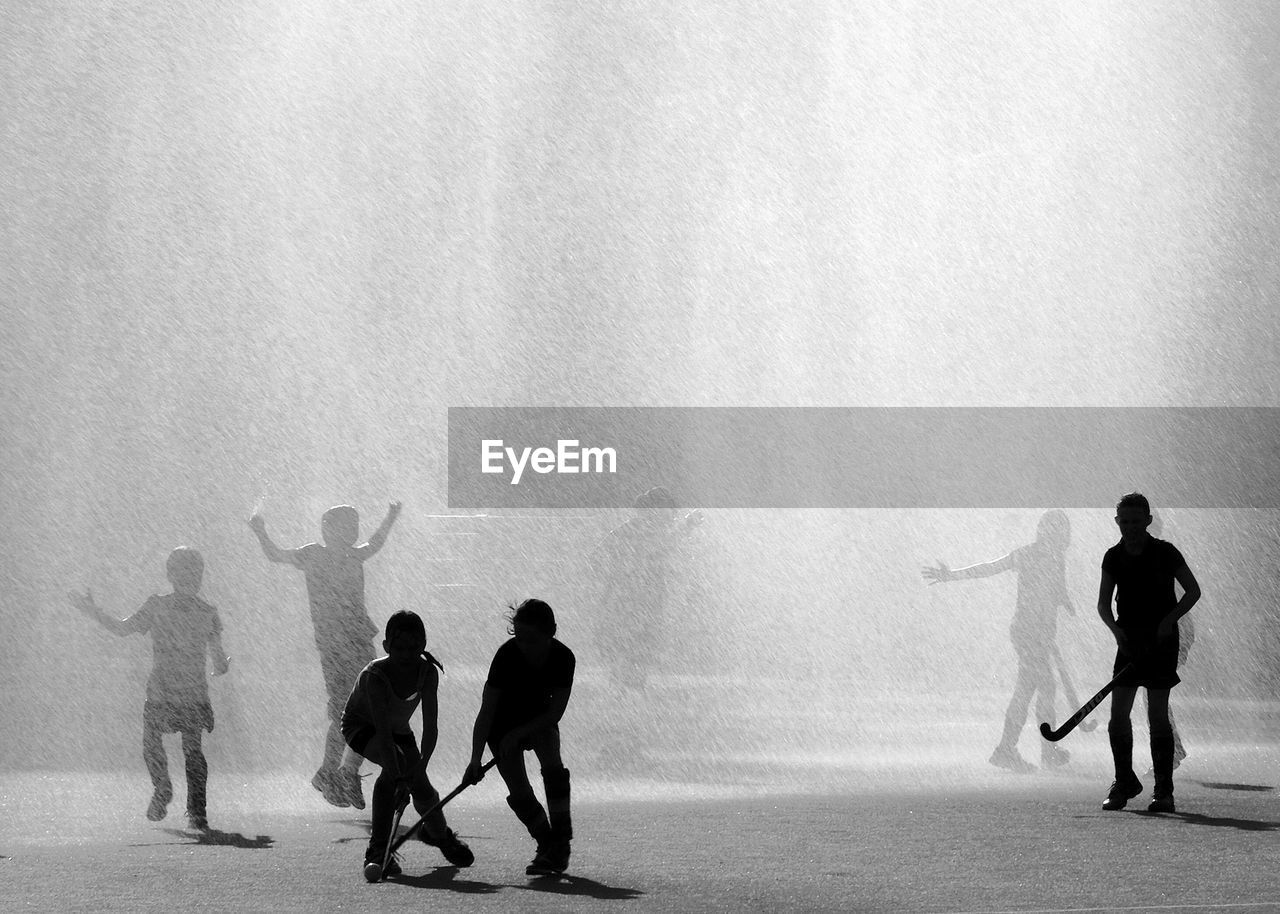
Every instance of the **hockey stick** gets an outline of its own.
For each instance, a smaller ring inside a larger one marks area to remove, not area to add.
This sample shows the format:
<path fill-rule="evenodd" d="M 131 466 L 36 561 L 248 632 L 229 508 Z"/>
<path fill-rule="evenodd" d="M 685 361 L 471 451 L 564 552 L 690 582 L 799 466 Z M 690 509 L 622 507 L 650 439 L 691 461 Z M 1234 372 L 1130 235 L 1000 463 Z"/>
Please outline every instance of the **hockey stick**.
<path fill-rule="evenodd" d="M 432 806 L 404 833 L 388 843 L 387 859 L 402 847 L 404 843 L 416 835 L 422 827 L 427 817 L 438 811 L 462 792 L 473 783 L 464 780 L 452 791 Z M 480 776 L 498 763 L 495 756 L 480 769 Z"/>
<path fill-rule="evenodd" d="M 1056 643 L 1052 643 L 1052 652 L 1070 706 L 1079 706 L 1079 699 L 1064 663 L 1062 656 Z M 1091 720 L 1085 720 L 1078 727 L 1083 732 L 1092 732 L 1096 727 L 1098 722 Z"/>
<path fill-rule="evenodd" d="M 1126 675 L 1133 669 L 1134 665 L 1130 663 L 1121 669 L 1110 682 L 1101 689 L 1067 720 L 1062 726 L 1055 730 L 1046 722 L 1042 722 L 1040 726 L 1040 732 L 1045 739 L 1052 742 L 1059 741 L 1077 726 L 1109 695 L 1116 686 L 1119 680 Z"/>

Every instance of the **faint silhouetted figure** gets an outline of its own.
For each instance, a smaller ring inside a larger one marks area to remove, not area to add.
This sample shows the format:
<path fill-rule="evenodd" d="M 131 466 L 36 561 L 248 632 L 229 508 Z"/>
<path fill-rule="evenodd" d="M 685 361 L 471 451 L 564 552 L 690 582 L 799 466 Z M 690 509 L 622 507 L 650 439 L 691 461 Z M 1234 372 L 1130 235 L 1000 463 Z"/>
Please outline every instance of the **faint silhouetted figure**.
<path fill-rule="evenodd" d="M 497 767 L 509 792 L 507 803 L 537 844 L 536 856 L 525 872 L 532 875 L 563 872 L 568 865 L 573 834 L 570 805 L 570 774 L 561 757 L 559 723 L 565 713 L 571 693 L 576 665 L 574 653 L 556 637 L 557 627 L 553 609 L 543 600 L 526 599 L 511 611 L 508 630 L 512 637 L 495 652 L 482 693 L 482 703 L 473 727 L 472 753 L 463 781 L 474 784 L 482 778 L 482 757 L 486 744 L 498 761 Z M 540 764 L 547 808 L 537 800 L 526 770 L 523 752 L 533 750 Z"/>
<path fill-rule="evenodd" d="M 686 534 L 703 522 L 703 514 L 698 510 L 679 517 L 674 498 L 664 487 L 653 487 L 635 499 L 633 516 L 608 534 L 595 548 L 590 560 L 603 584 L 596 633 L 597 649 L 604 658 L 614 682 L 630 690 L 640 690 L 645 686 L 659 652 L 667 605 L 671 554 Z"/>
<path fill-rule="evenodd" d="M 1045 512 L 1039 520 L 1035 540 L 994 561 L 953 570 L 943 563 L 922 569 L 923 577 L 932 584 L 987 577 L 1012 570 L 1017 575 L 1017 595 L 1010 633 L 1018 664 L 1014 689 L 1006 711 L 1001 738 L 990 759 L 991 764 L 1021 773 L 1035 768 L 1019 754 L 1017 746 L 1033 695 L 1040 720 L 1052 720 L 1056 687 L 1054 663 L 1058 608 L 1075 614 L 1065 581 L 1065 555 L 1070 542 L 1070 522 L 1065 512 L 1056 509 Z M 1069 760 L 1069 754 L 1053 744 L 1041 741 L 1041 764 L 1046 767 L 1061 766 Z"/>
<path fill-rule="evenodd" d="M 143 754 L 154 790 L 146 814 L 151 821 L 163 820 L 173 795 L 162 734 L 181 732 L 187 783 L 187 815 L 192 828 L 207 831 L 207 762 L 202 749 L 202 732 L 214 730 L 214 717 L 208 694 L 206 652 L 211 659 L 215 675 L 227 673 L 230 659 L 223 650 L 221 621 L 215 608 L 198 596 L 204 573 L 204 561 L 197 550 L 180 547 L 171 552 L 165 565 L 173 593 L 151 596 L 138 611 L 123 621 L 105 615 L 96 605 L 90 592 L 69 594 L 72 604 L 116 635 L 150 633 L 153 644 L 153 667 L 147 681 L 143 718 Z"/>
<path fill-rule="evenodd" d="M 1169 708 L 1170 690 L 1181 680 L 1177 672 L 1179 649 L 1179 620 L 1196 604 L 1202 592 L 1180 551 L 1170 543 L 1152 536 L 1148 529 L 1153 520 L 1148 500 L 1140 493 L 1129 493 L 1118 501 L 1115 518 L 1122 540 L 1106 551 L 1102 563 L 1097 612 L 1117 641 L 1117 651 L 1113 667 L 1113 677 L 1132 662 L 1133 668 L 1121 678 L 1111 696 L 1111 713 L 1108 728 L 1116 776 L 1103 805 L 1104 810 L 1120 810 L 1143 789 L 1132 767 L 1133 742 L 1131 712 L 1138 687 L 1146 687 L 1152 761 L 1155 784 L 1149 811 L 1175 812 L 1173 792 L 1174 740 Z M 1175 582 L 1183 588 L 1182 598 L 1176 597 Z"/>
<path fill-rule="evenodd" d="M 372 794 L 372 827 L 364 863 L 382 863 L 396 810 L 398 787 L 405 787 L 417 812 L 424 813 L 441 799 L 427 777 L 427 767 L 438 739 L 438 691 L 440 663 L 426 650 L 425 625 L 416 613 L 399 610 L 388 619 L 382 644 L 387 656 L 372 661 L 359 674 L 345 706 L 341 729 L 351 751 L 344 760 L 343 775 L 347 780 L 358 779 L 359 758 L 364 756 L 382 767 Z M 424 842 L 439 848 L 450 864 L 464 868 L 475 862 L 473 853 L 448 826 L 443 812 L 438 809 L 425 820 L 419 835 Z M 422 721 L 421 745 L 416 745 L 410 719 L 420 705 Z M 393 857 L 382 876 L 395 876 L 401 871 Z"/>
<path fill-rule="evenodd" d="M 332 806 L 365 808 L 358 777 L 353 780 L 339 773 L 345 745 L 340 729 L 344 707 L 359 674 L 375 657 L 371 641 L 378 630 L 369 617 L 364 602 L 364 563 L 381 549 L 402 505 L 395 501 L 376 532 L 364 544 L 356 545 L 359 534 L 359 517 L 355 508 L 345 505 L 329 508 L 321 518 L 323 544 L 313 542 L 296 549 L 281 549 L 270 540 L 263 517 L 255 513 L 248 521 L 269 561 L 292 565 L 304 572 L 315 639 L 328 698 L 327 711 L 330 720 L 322 763 L 310 782 Z"/>

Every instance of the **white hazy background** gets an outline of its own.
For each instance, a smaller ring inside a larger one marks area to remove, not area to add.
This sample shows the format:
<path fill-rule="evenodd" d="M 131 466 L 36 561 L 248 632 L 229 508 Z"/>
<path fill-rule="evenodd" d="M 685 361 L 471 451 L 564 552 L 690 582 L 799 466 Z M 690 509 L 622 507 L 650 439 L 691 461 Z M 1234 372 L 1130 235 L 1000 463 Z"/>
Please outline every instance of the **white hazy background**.
<path fill-rule="evenodd" d="M 317 539 L 319 513 L 334 503 L 356 504 L 367 536 L 393 499 L 407 507 L 385 550 L 367 567 L 369 610 L 379 626 L 395 608 L 418 608 L 450 673 L 442 694 L 442 756 L 460 771 L 485 661 L 503 637 L 502 603 L 541 587 L 546 568 L 578 556 L 624 515 L 482 520 L 445 517 L 445 408 L 451 405 L 1278 406 L 1280 10 L 1268 2 L 717 2 L 131 2 L 16 4 L 0 23 L 0 690 L 0 764 L 9 769 L 140 767 L 140 713 L 150 645 L 111 637 L 66 606 L 66 591 L 85 587 L 121 618 L 162 590 L 168 549 L 190 543 L 207 557 L 205 595 L 222 610 L 233 671 L 212 686 L 219 727 L 206 743 L 213 767 L 313 768 L 323 732 L 323 694 L 300 574 L 264 561 L 244 519 L 259 508 L 282 546 Z M 1013 675 L 1011 578 L 927 589 L 918 569 L 940 558 L 958 566 L 995 558 L 1033 538 L 1038 511 L 714 512 L 677 561 L 662 688 L 693 688 L 700 701 L 620 708 L 597 695 L 590 594 L 570 586 L 551 592 L 584 673 L 569 722 L 583 743 L 659 708 L 668 758 L 728 759 L 775 736 L 791 754 L 888 752 L 959 714 L 982 724 L 962 753 L 981 760 L 995 741 Z M 1184 549 L 1207 592 L 1186 695 L 1248 701 L 1274 696 L 1278 554 L 1274 511 L 1169 513 L 1165 534 Z M 1094 614 L 1098 560 L 1116 536 L 1108 512 L 1072 512 L 1074 541 L 1067 569 L 1078 613 L 1062 622 L 1061 642 L 1082 693 L 1109 671 L 1109 643 Z M 1247 713 L 1224 738 L 1252 739 Z"/>

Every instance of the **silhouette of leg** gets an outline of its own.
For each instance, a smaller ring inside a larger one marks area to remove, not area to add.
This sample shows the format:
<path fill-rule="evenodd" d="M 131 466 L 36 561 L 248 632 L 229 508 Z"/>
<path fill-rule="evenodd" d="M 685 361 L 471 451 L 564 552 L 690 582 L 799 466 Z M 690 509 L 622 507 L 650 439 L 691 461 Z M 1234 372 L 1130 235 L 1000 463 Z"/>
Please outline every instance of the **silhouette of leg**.
<path fill-rule="evenodd" d="M 1173 767 L 1176 769 L 1186 757 L 1187 754 L 1178 730 L 1171 706 L 1168 710 L 1169 725 L 1172 734 L 1173 746 Z"/>
<path fill-rule="evenodd" d="M 571 780 L 569 770 L 564 766 L 560 749 L 560 739 L 558 727 L 551 727 L 539 734 L 535 740 L 533 748 L 541 766 L 548 818 L 552 833 L 551 868 L 560 872 L 567 868 L 570 856 L 570 843 L 573 836 L 571 810 Z"/>
<path fill-rule="evenodd" d="M 1030 666 L 1026 663 L 1024 651 L 1018 650 L 1018 665 L 1013 693 L 1006 710 L 1001 738 L 989 761 L 993 765 L 1018 772 L 1025 772 L 1033 770 L 1034 766 L 1021 757 L 1017 750 L 1017 742 L 1025 724 L 1027 712 L 1035 687 L 1034 678 Z"/>
<path fill-rule="evenodd" d="M 397 808 L 397 784 L 389 767 L 383 767 L 374 785 L 372 793 L 371 832 L 365 856 L 366 862 L 381 862 L 388 843 L 392 838 L 390 832 Z"/>
<path fill-rule="evenodd" d="M 1103 805 L 1105 810 L 1115 810 L 1124 808 L 1128 800 L 1141 792 L 1141 784 L 1132 768 L 1133 735 L 1130 716 L 1137 689 L 1131 686 L 1117 686 L 1111 695 L 1111 712 L 1108 728 L 1109 738 L 1114 761 L 1115 779 Z"/>
<path fill-rule="evenodd" d="M 526 872 L 532 874 L 549 870 L 554 862 L 551 855 L 553 844 L 552 830 L 546 811 L 536 797 L 529 781 L 522 752 L 499 758 L 498 769 L 509 791 L 507 803 L 538 845 L 533 862 L 527 867 Z M 500 737 L 491 741 L 490 748 L 496 755 Z"/>
<path fill-rule="evenodd" d="M 1057 682 L 1056 673 L 1047 648 L 1040 656 L 1040 661 L 1032 669 L 1035 693 L 1036 712 L 1041 721 L 1053 721 L 1056 696 Z M 1060 767 L 1069 761 L 1071 755 L 1055 743 L 1042 740 L 1040 746 L 1042 768 L 1051 768 Z"/>
<path fill-rule="evenodd" d="M 1148 712 L 1154 779 L 1153 801 L 1150 808 L 1154 811 L 1173 811 L 1172 801 L 1173 795 L 1174 740 L 1169 708 L 1170 689 L 1148 689 Z"/>
<path fill-rule="evenodd" d="M 187 815 L 193 827 L 202 830 L 207 828 L 207 778 L 208 772 L 207 761 L 202 750 L 202 733 L 198 730 L 182 731 L 182 744 L 187 782 Z"/>
<path fill-rule="evenodd" d="M 1111 697 L 1111 712 L 1108 725 L 1108 734 L 1113 757 L 1116 780 L 1125 780 L 1136 777 L 1132 767 L 1133 741 L 1131 718 L 1132 707 L 1136 694 L 1136 687 L 1117 687 L 1114 690 Z"/>
<path fill-rule="evenodd" d="M 153 821 L 160 821 L 165 817 L 168 804 L 172 797 L 172 787 L 167 767 L 167 759 L 160 730 L 148 717 L 144 711 L 143 754 L 153 787 L 153 795 L 147 811 L 147 818 Z"/>

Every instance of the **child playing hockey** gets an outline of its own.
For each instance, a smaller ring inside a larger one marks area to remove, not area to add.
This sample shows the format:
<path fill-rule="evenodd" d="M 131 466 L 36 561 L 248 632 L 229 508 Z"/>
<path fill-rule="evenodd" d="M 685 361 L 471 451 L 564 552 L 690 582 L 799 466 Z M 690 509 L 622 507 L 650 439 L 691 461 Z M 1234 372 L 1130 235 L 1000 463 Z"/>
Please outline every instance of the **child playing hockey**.
<path fill-rule="evenodd" d="M 207 831 L 207 762 L 202 750 L 202 731 L 214 730 L 214 717 L 208 694 L 205 656 L 208 651 L 216 676 L 226 673 L 230 665 L 221 640 L 222 625 L 216 609 L 198 596 L 204 569 L 203 559 L 197 550 L 181 547 L 171 551 L 166 563 L 167 576 L 174 589 L 171 594 L 151 596 L 138 611 L 124 621 L 107 616 L 97 607 L 90 592 L 69 594 L 72 604 L 116 635 L 147 633 L 152 636 L 154 664 L 147 682 L 143 716 L 143 753 L 154 790 L 146 815 L 151 821 L 163 820 L 173 794 L 162 737 L 163 733 L 181 732 L 187 782 L 187 816 L 193 828 Z"/>
<path fill-rule="evenodd" d="M 360 519 L 355 508 L 345 505 L 329 508 L 322 517 L 322 544 L 311 543 L 296 549 L 280 549 L 268 536 L 264 519 L 257 513 L 248 520 L 267 558 L 273 562 L 292 565 L 304 572 L 315 639 L 328 698 L 329 724 L 322 763 L 310 782 L 332 806 L 365 808 L 357 767 L 339 768 L 345 748 L 340 728 L 343 711 L 357 675 L 375 658 L 371 640 L 377 631 L 365 608 L 363 563 L 380 551 L 402 506 L 392 502 L 386 517 L 367 543 L 357 545 Z"/>
<path fill-rule="evenodd" d="M 1118 501 L 1115 518 L 1122 539 L 1105 553 L 1102 564 L 1097 613 L 1116 639 L 1117 651 L 1113 667 L 1113 677 L 1132 662 L 1133 667 L 1114 688 L 1108 729 L 1116 776 L 1103 805 L 1104 810 L 1120 810 L 1143 789 L 1132 767 L 1133 742 L 1131 712 L 1138 687 L 1147 688 L 1148 710 L 1154 789 L 1148 809 L 1154 812 L 1175 812 L 1173 792 L 1174 739 L 1169 711 L 1170 690 L 1178 683 L 1179 621 L 1199 600 L 1201 593 L 1198 583 L 1177 547 L 1148 533 L 1153 519 L 1147 498 L 1132 492 Z M 1184 589 L 1181 598 L 1176 597 L 1175 582 Z M 1115 596 L 1115 616 L 1111 608 Z"/>
<path fill-rule="evenodd" d="M 425 771 L 438 739 L 437 697 L 440 663 L 426 651 L 425 627 L 419 615 L 404 610 L 393 614 L 387 622 L 383 647 L 388 655 L 371 662 L 360 672 L 343 710 L 341 732 L 351 751 L 343 758 L 344 772 L 353 778 L 361 755 L 382 767 L 373 789 L 372 830 L 364 862 L 382 863 L 397 807 L 399 787 L 406 787 L 416 810 L 423 814 L 440 800 Z M 424 843 L 437 847 L 454 866 L 467 867 L 475 861 L 473 853 L 448 826 L 441 810 L 427 817 L 418 835 Z M 421 749 L 416 745 L 409 720 L 420 704 L 422 711 Z M 380 876 L 394 876 L 402 872 L 393 857 Z"/>
<path fill-rule="evenodd" d="M 472 753 L 463 783 L 476 783 L 482 778 L 481 760 L 486 743 L 491 749 L 509 793 L 507 803 L 537 843 L 537 853 L 525 872 L 530 875 L 561 873 L 568 867 L 572 834 L 570 807 L 570 773 L 561 760 L 559 722 L 565 713 L 571 692 L 576 662 L 573 652 L 554 637 L 557 629 L 552 608 L 543 600 L 527 599 L 512 611 L 508 632 L 514 636 L 499 648 L 492 661 L 473 731 Z M 525 767 L 524 751 L 533 750 L 540 764 L 547 805 L 545 811 L 535 795 Z"/>

